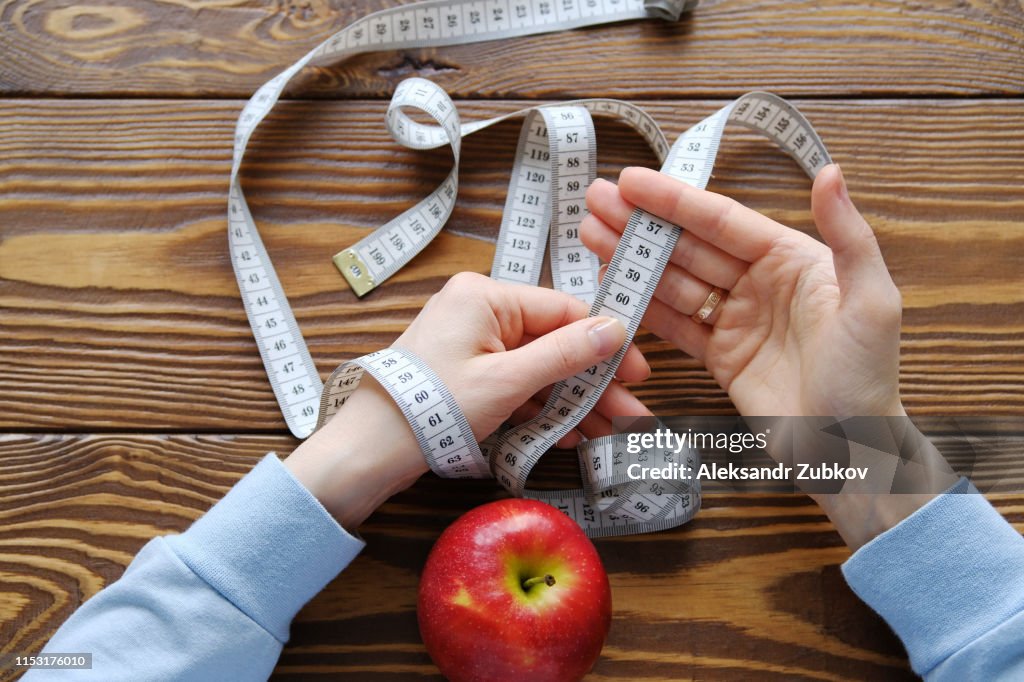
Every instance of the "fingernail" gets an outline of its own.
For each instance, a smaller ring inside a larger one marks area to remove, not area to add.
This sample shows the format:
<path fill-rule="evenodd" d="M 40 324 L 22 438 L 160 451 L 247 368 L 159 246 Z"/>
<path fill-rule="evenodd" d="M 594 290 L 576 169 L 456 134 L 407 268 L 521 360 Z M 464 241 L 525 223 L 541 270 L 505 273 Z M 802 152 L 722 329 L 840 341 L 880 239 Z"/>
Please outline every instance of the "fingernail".
<path fill-rule="evenodd" d="M 646 381 L 652 374 L 652 369 L 647 361 L 645 357 L 644 361 L 645 365 L 645 372 L 644 376 L 637 381 Z M 622 376 L 617 372 L 615 376 L 617 380 L 623 381 Z"/>
<path fill-rule="evenodd" d="M 605 317 L 596 319 L 597 323 L 589 329 L 589 336 L 594 349 L 599 356 L 609 356 L 622 347 L 625 341 L 626 331 L 621 322 L 614 318 Z"/>
<path fill-rule="evenodd" d="M 846 203 L 852 203 L 850 199 L 844 175 L 839 164 L 833 164 L 835 165 L 838 176 L 837 195 L 840 200 Z"/>
<path fill-rule="evenodd" d="M 592 185 L 603 184 L 608 184 L 613 185 L 615 184 L 603 178 L 595 178 L 595 179 L 592 184 Z"/>
<path fill-rule="evenodd" d="M 604 264 L 599 267 L 598 273 L 599 283 L 603 279 L 608 269 L 608 264 Z"/>

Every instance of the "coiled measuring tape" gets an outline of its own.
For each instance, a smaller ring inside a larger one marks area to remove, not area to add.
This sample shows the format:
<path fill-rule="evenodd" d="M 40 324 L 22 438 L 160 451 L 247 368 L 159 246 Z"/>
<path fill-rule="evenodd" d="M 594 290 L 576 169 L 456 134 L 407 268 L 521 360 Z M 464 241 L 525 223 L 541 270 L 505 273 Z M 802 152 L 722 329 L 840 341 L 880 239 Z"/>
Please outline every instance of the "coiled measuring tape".
<path fill-rule="evenodd" d="M 686 479 L 650 481 L 630 480 L 627 471 L 631 464 L 662 469 L 672 464 L 696 471 L 697 455 L 689 449 L 677 453 L 666 448 L 643 448 L 631 453 L 624 436 L 617 435 L 589 440 L 580 447 L 580 468 L 584 487 L 579 490 L 545 491 L 524 491 L 521 495 L 546 502 L 568 514 L 592 537 L 656 531 L 678 525 L 690 519 L 699 507 L 699 485 Z M 408 350 L 393 347 L 363 356 L 340 366 L 326 382 L 319 411 L 318 428 L 331 418 L 356 389 L 364 373 L 368 373 L 382 385 L 396 402 L 412 429 L 428 464 L 435 473 L 448 478 L 485 478 L 491 476 L 498 450 L 488 451 L 488 442 L 478 444 L 470 427 L 453 396 L 425 362 Z M 517 436 L 521 445 L 540 437 L 531 432 Z M 559 426 L 553 420 L 538 425 L 537 429 L 555 431 Z"/>
<path fill-rule="evenodd" d="M 579 224 L 586 211 L 584 195 L 597 170 L 592 114 L 614 116 L 635 128 L 663 162 L 661 171 L 701 189 L 707 185 L 726 123 L 732 121 L 772 139 L 813 178 L 831 159 L 811 124 L 790 104 L 769 93 L 747 93 L 685 132 L 670 146 L 657 123 L 639 107 L 613 99 L 594 99 L 533 107 L 498 118 L 463 124 L 454 103 L 440 87 L 424 79 L 410 78 L 399 85 L 387 110 L 386 125 L 397 142 L 416 150 L 451 145 L 454 162 L 448 177 L 422 201 L 334 257 L 335 265 L 358 296 L 366 294 L 400 269 L 437 236 L 450 215 L 457 196 L 461 138 L 512 116 L 525 116 L 491 274 L 504 281 L 537 284 L 548 240 L 554 286 L 591 303 L 590 315 L 616 316 L 627 329 L 627 342 L 614 357 L 554 386 L 539 416 L 477 443 L 455 400 L 426 364 L 404 349 L 392 348 L 341 365 L 323 385 L 242 194 L 239 171 L 248 141 L 292 77 L 308 64 L 335 61 L 366 51 L 475 42 L 645 17 L 673 19 L 699 3 L 689 0 L 458 0 L 425 2 L 375 12 L 340 31 L 261 87 L 245 106 L 237 124 L 229 196 L 229 246 L 243 302 L 274 391 L 291 432 L 304 439 L 340 407 L 367 371 L 385 387 L 405 414 L 433 471 L 448 478 L 493 476 L 514 495 L 538 498 L 566 511 L 592 536 L 646 532 L 683 524 L 698 510 L 700 498 L 697 482 L 632 480 L 625 474 L 631 464 L 657 468 L 672 464 L 694 467 L 698 453 L 649 449 L 630 453 L 623 436 L 589 440 L 580 445 L 581 490 L 550 492 L 526 491 L 526 479 L 541 456 L 581 422 L 609 385 L 637 330 L 680 233 L 679 228 L 639 209 L 632 215 L 602 281 L 598 283 L 598 261 L 579 240 Z M 406 108 L 425 112 L 436 124 L 419 123 L 406 114 Z"/>

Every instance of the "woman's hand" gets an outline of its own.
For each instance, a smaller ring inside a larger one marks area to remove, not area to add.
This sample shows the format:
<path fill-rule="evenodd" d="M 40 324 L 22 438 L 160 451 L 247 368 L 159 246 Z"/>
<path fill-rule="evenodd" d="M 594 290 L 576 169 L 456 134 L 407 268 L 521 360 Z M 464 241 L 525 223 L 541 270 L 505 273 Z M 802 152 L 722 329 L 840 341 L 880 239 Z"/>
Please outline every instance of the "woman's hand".
<path fill-rule="evenodd" d="M 418 354 L 442 379 L 461 406 L 478 440 L 482 440 L 513 415 L 522 421 L 539 413 L 551 384 L 574 375 L 615 354 L 625 342 L 625 328 L 614 318 L 586 318 L 590 306 L 570 295 L 543 288 L 505 284 L 475 273 L 462 273 L 453 277 L 424 307 L 422 312 L 393 344 Z M 580 430 L 590 438 L 611 433 L 611 417 L 651 414 L 622 384 L 611 383 L 592 413 L 581 421 Z M 651 369 L 635 346 L 630 347 L 617 373 L 625 381 L 642 381 L 648 377 Z M 579 438 L 567 437 L 559 445 L 572 446 Z"/>
<path fill-rule="evenodd" d="M 591 213 L 580 226 L 583 242 L 603 259 L 610 259 L 631 212 L 638 206 L 684 228 L 643 322 L 649 329 L 703 362 L 744 416 L 816 416 L 841 418 L 861 416 L 906 416 L 899 397 L 898 380 L 901 298 L 884 264 L 875 236 L 851 201 L 838 166 L 825 167 L 814 180 L 812 208 L 816 226 L 828 245 L 782 225 L 723 196 L 700 190 L 651 170 L 635 168 L 623 170 L 618 186 L 597 181 L 586 194 Z M 914 467 L 902 467 L 900 495 L 861 493 L 849 482 L 841 495 L 814 495 L 845 540 L 854 550 L 904 519 L 957 480 L 940 453 L 907 420 L 890 420 L 890 438 L 907 452 L 915 452 Z M 798 421 L 793 441 L 810 444 L 791 456 L 810 462 L 822 454 L 817 434 Z M 704 324 L 690 318 L 700 309 L 714 286 L 728 292 Z"/>
<path fill-rule="evenodd" d="M 780 224 L 724 196 L 700 190 L 652 170 L 632 167 L 623 171 L 618 185 L 596 181 L 586 195 L 591 214 L 583 220 L 581 235 L 585 244 L 605 261 L 610 259 L 630 214 L 637 206 L 684 228 L 643 322 L 647 328 L 702 361 L 744 416 L 791 415 L 846 417 L 850 416 L 903 415 L 898 386 L 901 298 L 886 268 L 873 232 L 850 200 L 839 166 L 824 167 L 814 182 L 811 204 L 815 222 L 828 247 L 807 235 Z M 715 286 L 725 290 L 727 295 L 704 325 L 691 319 Z"/>
<path fill-rule="evenodd" d="M 572 296 L 547 289 L 501 283 L 478 274 L 462 273 L 452 278 L 427 304 L 395 345 L 419 355 L 443 381 L 461 407 L 478 440 L 486 437 L 507 420 L 523 421 L 540 411 L 549 385 L 576 374 L 615 354 L 625 342 L 625 328 L 614 318 L 587 318 L 588 306 Z M 429 469 L 407 422 L 387 392 L 367 374 L 339 412 L 294 452 L 284 463 L 346 528 L 355 529 L 382 501 L 411 484 Z M 651 413 L 619 383 L 613 382 L 578 429 L 589 438 L 610 433 L 614 416 L 643 416 Z M 644 380 L 651 371 L 636 347 L 628 349 L 617 376 L 626 381 Z M 571 434 L 559 444 L 574 445 L 580 436 Z"/>

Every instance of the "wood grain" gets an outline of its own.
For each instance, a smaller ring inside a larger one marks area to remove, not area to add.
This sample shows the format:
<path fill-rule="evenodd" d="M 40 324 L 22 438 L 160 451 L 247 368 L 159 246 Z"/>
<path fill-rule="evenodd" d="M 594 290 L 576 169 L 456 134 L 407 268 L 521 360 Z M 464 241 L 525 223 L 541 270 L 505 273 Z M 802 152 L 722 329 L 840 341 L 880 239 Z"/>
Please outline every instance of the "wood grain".
<path fill-rule="evenodd" d="M 849 554 L 817 507 L 802 495 L 710 496 L 696 520 L 687 526 L 658 534 L 599 540 L 596 544 L 612 580 L 615 608 L 611 635 L 590 680 L 745 679 L 776 680 L 911 679 L 900 644 L 880 619 L 848 590 L 837 567 Z M 0 441 L 0 623 L 0 652 L 36 651 L 79 604 L 118 577 L 137 550 L 152 536 L 184 530 L 268 451 L 289 452 L 294 441 L 280 436 L 93 435 L 7 434 Z M 501 496 L 493 482 L 440 480 L 431 474 L 381 508 L 361 530 L 369 546 L 350 568 L 301 612 L 276 672 L 278 680 L 317 675 L 353 680 L 438 679 L 420 641 L 415 622 L 415 597 L 419 571 L 438 533 L 464 510 Z M 557 456 L 543 461 L 539 476 L 555 485 L 569 483 L 574 471 L 571 461 Z M 1012 523 L 1024 530 L 1024 495 L 994 497 L 994 502 Z"/>
<path fill-rule="evenodd" d="M 297 442 L 287 435 L 252 341 L 226 253 L 224 214 L 233 126 L 244 100 L 261 84 L 355 17 L 409 0 L 298 1 L 0 0 L 0 653 L 37 651 L 80 604 L 117 578 L 149 537 L 184 530 L 269 450 L 287 454 Z M 901 387 L 914 415 L 1010 415 L 1009 426 L 972 474 L 986 491 L 1021 491 L 1020 419 L 1024 409 L 1024 4 L 1016 0 L 821 0 L 725 0 L 673 25 L 647 21 L 473 45 L 376 53 L 303 73 L 290 87 L 284 100 L 255 138 L 243 173 L 248 196 L 320 371 L 390 343 L 452 272 L 488 271 L 519 125 L 508 122 L 465 142 L 461 198 L 447 231 L 404 271 L 364 300 L 354 299 L 328 258 L 425 195 L 448 172 L 448 152 L 416 153 L 397 148 L 383 129 L 384 100 L 406 76 L 428 76 L 451 92 L 468 120 L 510 111 L 536 100 L 600 95 L 643 101 L 672 137 L 741 92 L 759 88 L 798 98 L 843 167 L 855 199 L 875 228 L 905 303 Z M 596 541 L 613 583 L 615 613 L 611 636 L 589 680 L 913 680 L 902 647 L 883 622 L 848 589 L 838 569 L 849 553 L 819 509 L 804 496 L 714 494 L 689 526 L 662 533 Z M 301 612 L 273 679 L 440 680 L 416 632 L 415 599 L 419 570 L 440 531 L 466 509 L 502 496 L 492 481 L 444 481 L 429 475 L 380 509 L 361 530 L 369 545 L 354 564 Z M 749 134 L 731 131 L 711 186 L 799 229 L 810 231 L 808 183 L 792 162 Z M 647 335 L 641 336 L 655 374 L 635 391 L 659 415 L 732 413 L 731 402 L 697 363 Z M 601 176 L 613 178 L 624 165 L 657 163 L 625 127 L 599 120 Z M 534 485 L 570 486 L 578 475 L 568 453 L 550 453 L 532 478 Z M 935 440 L 950 460 L 970 468 L 978 448 L 945 432 Z M 1024 531 L 1024 494 L 988 495 L 1017 529 Z"/>
<path fill-rule="evenodd" d="M 239 102 L 0 101 L 0 320 L 0 428 L 58 430 L 131 429 L 237 432 L 284 429 L 245 319 L 226 251 L 224 219 L 231 133 Z M 913 413 L 1024 413 L 1024 274 L 1024 199 L 1019 188 L 1024 175 L 1024 101 L 809 102 L 801 104 L 846 170 L 855 199 L 874 226 L 906 303 L 901 386 Z M 448 173 L 448 152 L 415 153 L 395 147 L 381 127 L 384 102 L 287 102 L 259 132 L 244 173 L 251 205 L 318 365 L 325 374 L 340 362 L 389 344 L 449 275 L 461 270 L 488 271 L 519 124 L 511 122 L 467 139 L 461 195 L 449 228 L 399 275 L 362 301 L 354 299 L 328 258 L 423 196 Z M 723 147 L 712 186 L 796 228 L 810 229 L 807 181 L 792 162 L 764 141 L 734 130 Z M 695 362 L 650 339 L 642 341 L 656 371 L 637 391 L 658 415 L 731 412 L 727 397 Z M 655 159 L 625 127 L 600 120 L 600 174 L 611 178 L 626 164 L 655 165 Z M 673 135 L 717 108 L 721 102 L 653 103 L 648 107 Z M 512 102 L 462 103 L 468 119 L 511 110 Z"/>
<path fill-rule="evenodd" d="M 459 98 L 558 98 L 597 93 L 628 98 L 735 96 L 750 89 L 771 89 L 786 95 L 923 95 L 1020 94 L 1024 89 L 1024 7 L 1017 1 L 952 0 L 912 3 L 889 0 L 760 0 L 726 0 L 671 25 L 650 21 L 466 46 L 373 53 L 332 67 L 310 70 L 292 90 L 292 94 L 321 97 L 380 97 L 389 95 L 400 80 L 413 74 L 433 78 Z M 116 0 L 71 4 L 58 0 L 0 0 L 0 94 L 29 95 L 248 97 L 257 87 L 336 31 L 371 11 L 400 3 L 391 0 L 258 2 L 254 0 L 200 3 L 183 0 Z"/>

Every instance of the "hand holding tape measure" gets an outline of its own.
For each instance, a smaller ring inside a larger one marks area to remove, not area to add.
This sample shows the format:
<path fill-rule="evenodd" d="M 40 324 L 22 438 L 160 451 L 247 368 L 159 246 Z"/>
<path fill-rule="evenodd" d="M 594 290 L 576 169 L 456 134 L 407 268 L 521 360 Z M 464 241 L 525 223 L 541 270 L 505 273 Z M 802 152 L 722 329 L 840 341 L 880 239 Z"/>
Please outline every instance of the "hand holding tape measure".
<path fill-rule="evenodd" d="M 543 454 L 576 428 L 606 392 L 625 356 L 680 233 L 680 228 L 638 208 L 631 216 L 602 280 L 598 281 L 599 261 L 580 242 L 579 224 L 586 212 L 584 194 L 597 173 L 593 114 L 619 118 L 636 129 L 663 162 L 662 172 L 702 189 L 708 182 L 726 122 L 733 122 L 770 138 L 813 178 L 831 159 L 808 120 L 784 100 L 768 93 L 747 93 L 686 131 L 671 146 L 652 117 L 629 103 L 602 98 L 529 108 L 504 117 L 464 124 L 448 94 L 431 82 L 416 77 L 400 83 L 387 110 L 386 125 L 397 142 L 416 150 L 451 145 L 455 164 L 446 179 L 422 201 L 335 256 L 335 264 L 358 296 L 371 292 L 422 250 L 442 229 L 456 201 L 461 138 L 512 116 L 525 115 L 491 274 L 500 281 L 530 285 L 538 283 L 547 243 L 555 287 L 590 304 L 590 316 L 613 317 L 626 328 L 624 343 L 615 355 L 554 386 L 540 414 L 479 443 L 454 397 L 425 362 L 399 345 L 341 365 L 323 385 L 242 194 L 239 172 L 248 141 L 292 77 L 307 65 L 334 62 L 366 51 L 475 42 L 641 18 L 674 19 L 699 3 L 688 0 L 432 0 L 375 12 L 344 28 L 260 88 L 245 106 L 237 124 L 229 196 L 229 247 L 246 311 L 278 402 L 293 434 L 304 439 L 342 406 L 367 371 L 392 395 L 408 421 L 432 470 L 447 477 L 494 477 L 514 495 L 538 498 L 567 512 L 592 536 L 647 532 L 685 523 L 699 507 L 700 495 L 696 481 L 633 481 L 625 474 L 629 465 L 695 464 L 696 453 L 655 449 L 631 454 L 622 439 L 613 436 L 586 441 L 579 446 L 583 490 L 546 492 L 526 491 L 527 476 Z M 419 123 L 406 114 L 406 108 L 424 111 L 437 125 Z"/>

